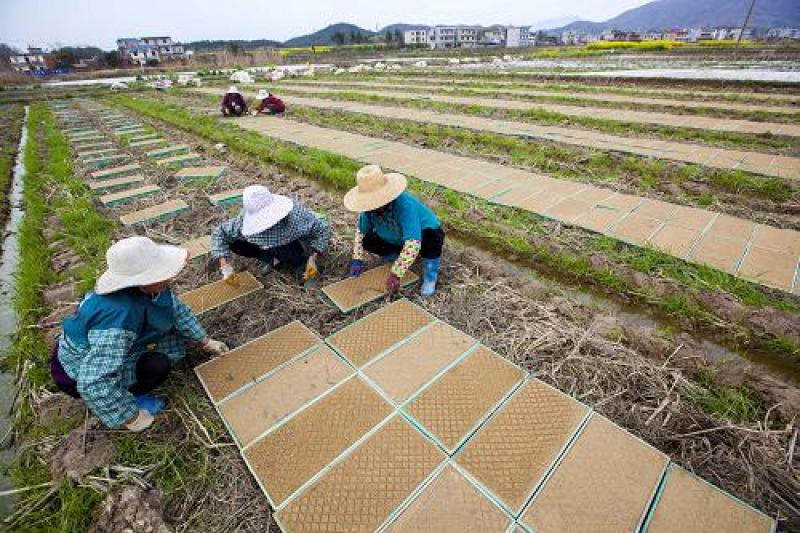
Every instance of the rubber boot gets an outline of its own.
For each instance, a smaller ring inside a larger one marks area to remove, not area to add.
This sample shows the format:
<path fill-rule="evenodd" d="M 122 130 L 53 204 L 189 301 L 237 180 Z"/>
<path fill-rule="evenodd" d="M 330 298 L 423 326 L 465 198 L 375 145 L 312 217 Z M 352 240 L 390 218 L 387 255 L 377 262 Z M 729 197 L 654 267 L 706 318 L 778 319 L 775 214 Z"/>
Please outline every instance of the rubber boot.
<path fill-rule="evenodd" d="M 423 281 L 420 292 L 422 297 L 431 297 L 435 292 L 440 266 L 440 258 L 428 259 L 423 258 Z"/>
<path fill-rule="evenodd" d="M 135 403 L 139 409 L 147 410 L 152 416 L 154 416 L 161 412 L 165 406 L 165 399 L 145 394 L 135 396 Z"/>

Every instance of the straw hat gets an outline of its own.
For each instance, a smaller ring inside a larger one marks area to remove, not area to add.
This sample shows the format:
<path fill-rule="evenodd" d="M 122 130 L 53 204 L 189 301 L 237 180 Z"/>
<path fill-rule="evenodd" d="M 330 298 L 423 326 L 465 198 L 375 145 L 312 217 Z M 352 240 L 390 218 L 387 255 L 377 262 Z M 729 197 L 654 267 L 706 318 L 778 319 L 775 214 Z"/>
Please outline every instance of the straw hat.
<path fill-rule="evenodd" d="M 239 94 L 239 91 L 237 87 L 235 86 L 230 86 L 228 90 L 227 89 L 227 94 Z"/>
<path fill-rule="evenodd" d="M 125 288 L 148 285 L 168 280 L 174 277 L 183 270 L 188 256 L 188 250 L 179 247 L 157 244 L 147 237 L 135 236 L 118 241 L 109 248 L 106 253 L 106 260 L 108 268 L 98 279 L 95 290 L 96 294 L 108 294 Z"/>
<path fill-rule="evenodd" d="M 243 200 L 244 210 L 242 232 L 243 236 L 250 236 L 264 231 L 272 227 L 288 215 L 293 208 L 294 204 L 293 200 L 284 196 L 271 193 L 266 187 L 259 185 L 253 185 L 245 188 L 243 192 Z"/>
<path fill-rule="evenodd" d="M 357 181 L 357 186 L 348 191 L 344 198 L 344 204 L 347 209 L 354 212 L 362 212 L 374 210 L 387 204 L 400 196 L 406 188 L 407 182 L 405 176 L 397 173 L 384 174 L 379 165 L 368 165 L 359 170 L 356 177 Z"/>
<path fill-rule="evenodd" d="M 260 90 L 259 90 L 257 95 L 256 98 L 260 100 L 263 100 L 269 97 L 269 92 L 266 90 L 262 89 Z"/>

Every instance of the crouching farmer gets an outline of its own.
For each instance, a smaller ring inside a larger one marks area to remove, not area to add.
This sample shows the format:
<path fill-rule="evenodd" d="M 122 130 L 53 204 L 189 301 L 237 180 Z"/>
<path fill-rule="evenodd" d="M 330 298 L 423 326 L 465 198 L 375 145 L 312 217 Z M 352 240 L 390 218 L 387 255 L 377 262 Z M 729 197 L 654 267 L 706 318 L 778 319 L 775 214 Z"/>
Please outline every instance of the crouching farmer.
<path fill-rule="evenodd" d="M 71 396 L 83 399 L 91 411 L 107 426 L 113 428 L 124 427 L 132 431 L 141 431 L 150 426 L 165 404 L 164 400 L 148 394 L 164 382 L 174 363 L 184 358 L 186 342 L 197 342 L 208 352 L 218 355 L 228 350 L 225 344 L 208 337 L 195 315 L 169 288 L 169 281 L 180 273 L 186 264 L 188 251 L 178 247 L 159 245 L 145 237 L 131 237 L 120 241 L 111 246 L 106 254 L 108 269 L 98 280 L 94 291 L 87 294 L 75 313 L 64 321 L 63 330 L 51 359 L 52 377 L 58 388 Z"/>
<path fill-rule="evenodd" d="M 243 96 L 235 86 L 231 86 L 227 91 L 222 101 L 221 110 L 224 116 L 241 116 L 247 112 L 247 105 Z"/>
<path fill-rule="evenodd" d="M 212 261 L 217 260 L 223 279 L 228 279 L 235 271 L 228 261 L 233 254 L 250 258 L 258 258 L 262 263 L 262 273 L 266 274 L 275 266 L 283 266 L 298 274 L 302 273 L 303 284 L 308 288 L 317 285 L 319 275 L 318 260 L 327 248 L 331 231 L 327 222 L 319 218 L 305 206 L 285 196 L 273 194 L 264 186 L 254 185 L 243 189 L 243 210 L 240 215 L 221 224 L 212 232 Z"/>
<path fill-rule="evenodd" d="M 258 115 L 264 114 L 267 115 L 274 115 L 283 114 L 286 110 L 284 102 L 279 98 L 278 98 L 268 91 L 262 89 L 257 93 L 257 98 L 260 102 L 253 114 Z"/>
<path fill-rule="evenodd" d="M 418 256 L 422 255 L 423 273 L 422 296 L 431 296 L 435 293 L 440 265 L 440 259 L 445 236 L 438 219 L 429 207 L 406 191 L 407 179 L 401 174 L 384 174 L 379 166 L 371 165 L 361 169 L 357 175 L 357 186 L 349 191 L 344 198 L 344 205 L 348 210 L 360 213 L 349 274 L 354 277 L 360 275 L 363 270 L 363 250 L 382 256 L 386 262 L 393 262 L 386 284 L 387 291 L 391 293 L 399 289 L 401 280 Z"/>

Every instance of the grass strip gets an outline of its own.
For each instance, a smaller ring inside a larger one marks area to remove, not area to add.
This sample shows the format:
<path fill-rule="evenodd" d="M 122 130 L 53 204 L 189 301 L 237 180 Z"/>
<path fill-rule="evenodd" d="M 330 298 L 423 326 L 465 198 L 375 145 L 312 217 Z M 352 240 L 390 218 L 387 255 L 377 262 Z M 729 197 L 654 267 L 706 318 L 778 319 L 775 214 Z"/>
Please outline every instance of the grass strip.
<path fill-rule="evenodd" d="M 409 181 L 410 190 L 435 204 L 437 212 L 449 230 L 471 243 L 480 245 L 521 261 L 556 278 L 601 288 L 609 294 L 646 304 L 674 318 L 693 320 L 699 329 L 718 330 L 736 340 L 756 347 L 774 339 L 762 339 L 743 326 L 720 328 L 721 319 L 695 297 L 695 293 L 715 289 L 730 293 L 748 306 L 772 307 L 791 312 L 800 312 L 800 299 L 778 291 L 773 291 L 716 270 L 688 263 L 657 251 L 632 247 L 618 241 L 579 230 L 567 229 L 562 231 L 570 246 L 552 247 L 554 237 L 546 231 L 553 223 L 531 212 L 498 205 L 411 177 Z M 195 114 L 177 105 L 159 101 L 127 97 L 114 97 L 112 101 L 138 113 L 163 121 L 182 130 L 216 143 L 224 143 L 231 151 L 305 175 L 339 191 L 345 191 L 354 185 L 356 172 L 363 164 L 343 156 L 312 148 L 302 147 L 240 128 L 231 122 L 222 122 L 215 117 Z M 587 256 L 596 251 L 604 253 L 616 262 L 636 271 L 671 279 L 686 288 L 683 292 L 661 296 L 632 285 L 630 281 L 609 268 L 593 266 Z M 779 353 L 800 358 L 800 347 L 785 339 Z"/>
<path fill-rule="evenodd" d="M 746 134 L 699 129 L 652 125 L 589 117 L 573 116 L 539 109 L 519 110 L 490 107 L 477 104 L 465 104 L 433 101 L 421 99 L 411 99 L 363 93 L 355 91 L 295 91 L 285 86 L 283 92 L 290 95 L 322 98 L 334 100 L 348 101 L 406 107 L 436 111 L 535 123 L 535 124 L 586 128 L 608 134 L 632 137 L 644 137 L 665 140 L 676 140 L 703 143 L 710 146 L 752 150 L 761 150 L 788 149 L 796 146 L 796 139 L 768 134 Z"/>

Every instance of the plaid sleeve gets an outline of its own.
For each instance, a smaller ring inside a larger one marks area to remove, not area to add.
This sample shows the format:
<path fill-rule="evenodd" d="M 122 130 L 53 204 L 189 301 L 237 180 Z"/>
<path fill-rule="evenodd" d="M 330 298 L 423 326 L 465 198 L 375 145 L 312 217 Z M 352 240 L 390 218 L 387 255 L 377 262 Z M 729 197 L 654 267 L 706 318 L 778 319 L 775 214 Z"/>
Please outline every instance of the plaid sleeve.
<path fill-rule="evenodd" d="M 194 313 L 178 296 L 173 294 L 173 303 L 175 323 L 175 329 L 182 337 L 199 342 L 207 336 L 206 332 L 200 323 L 197 317 Z"/>
<path fill-rule="evenodd" d="M 331 234 L 331 229 L 328 222 L 312 214 L 314 221 L 309 236 L 310 240 L 309 245 L 315 252 L 323 253 L 327 250 L 328 244 Z"/>
<path fill-rule="evenodd" d="M 135 339 L 135 333 L 121 329 L 89 330 L 88 337 L 90 351 L 83 360 L 76 379 L 78 391 L 91 411 L 107 426 L 113 428 L 121 427 L 124 423 L 134 417 L 138 412 L 133 396 L 124 385 L 122 378 L 124 364 Z"/>
<path fill-rule="evenodd" d="M 223 257 L 227 258 L 231 256 L 230 244 L 236 240 L 241 236 L 241 216 L 227 221 L 217 227 L 212 233 L 211 258 L 216 259 Z"/>

